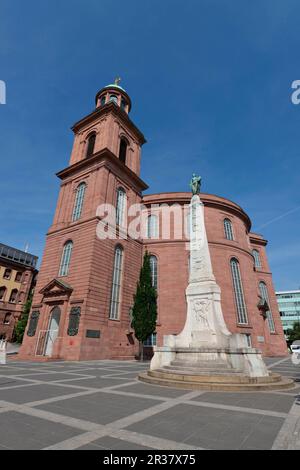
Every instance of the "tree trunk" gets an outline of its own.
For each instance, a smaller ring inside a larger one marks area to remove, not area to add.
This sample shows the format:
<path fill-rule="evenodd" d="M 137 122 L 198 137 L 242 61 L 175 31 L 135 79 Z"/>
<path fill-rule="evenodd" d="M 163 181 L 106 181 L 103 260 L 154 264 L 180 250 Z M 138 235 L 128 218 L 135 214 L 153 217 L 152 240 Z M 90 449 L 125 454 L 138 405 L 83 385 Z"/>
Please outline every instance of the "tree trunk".
<path fill-rule="evenodd" d="M 140 347 L 140 361 L 143 361 L 143 342 L 140 341 L 139 345 Z"/>

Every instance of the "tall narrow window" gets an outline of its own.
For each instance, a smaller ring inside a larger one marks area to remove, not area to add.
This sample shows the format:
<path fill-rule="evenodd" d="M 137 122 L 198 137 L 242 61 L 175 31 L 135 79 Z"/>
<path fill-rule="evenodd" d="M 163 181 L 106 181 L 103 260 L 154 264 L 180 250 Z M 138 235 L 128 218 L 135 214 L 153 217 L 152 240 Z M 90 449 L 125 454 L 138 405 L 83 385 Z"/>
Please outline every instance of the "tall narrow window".
<path fill-rule="evenodd" d="M 111 101 L 115 103 L 116 104 L 118 104 L 118 99 L 116 95 L 110 95 L 109 101 Z"/>
<path fill-rule="evenodd" d="M 121 102 L 121 110 L 122 108 L 125 112 L 126 110 L 127 103 L 126 102 L 122 97 Z"/>
<path fill-rule="evenodd" d="M 126 206 L 126 193 L 124 189 L 122 188 L 118 188 L 117 193 L 116 215 L 116 224 L 120 226 L 124 225 L 125 214 Z"/>
<path fill-rule="evenodd" d="M 119 155 L 119 160 L 125 164 L 126 164 L 126 159 L 128 143 L 127 142 L 124 138 L 121 138 L 120 142 Z"/>
<path fill-rule="evenodd" d="M 101 97 L 100 102 L 101 106 L 105 105 L 106 101 L 106 95 L 105 95 Z"/>
<path fill-rule="evenodd" d="M 1 288 L 0 286 L 0 300 L 4 300 L 5 298 L 6 291 L 6 287 L 2 286 Z"/>
<path fill-rule="evenodd" d="M 21 272 L 17 272 L 15 277 L 15 281 L 17 282 L 21 282 L 22 278 L 22 274 L 24 273 Z"/>
<path fill-rule="evenodd" d="M 254 249 L 252 252 L 253 258 L 254 256 L 255 266 L 257 268 L 261 268 L 261 261 L 259 251 Z"/>
<path fill-rule="evenodd" d="M 17 299 L 18 291 L 17 289 L 13 289 L 11 292 L 10 299 L 9 297 L 9 302 L 15 303 Z"/>
<path fill-rule="evenodd" d="M 60 267 L 59 272 L 59 276 L 67 276 L 69 271 L 69 268 L 71 257 L 73 245 L 73 242 L 71 241 L 67 241 L 69 242 L 66 242 L 63 248 L 63 252 L 62 254 Z"/>
<path fill-rule="evenodd" d="M 262 298 L 268 305 L 270 308 L 270 305 L 268 293 L 266 284 L 264 282 L 260 282 L 259 285 L 260 294 Z M 266 312 L 269 328 L 269 329 L 271 333 L 275 333 L 275 327 L 273 318 L 271 310 L 269 310 Z"/>
<path fill-rule="evenodd" d="M 8 279 L 9 280 L 11 278 L 12 270 L 8 268 L 6 269 L 5 270 L 3 276 L 4 279 Z"/>
<path fill-rule="evenodd" d="M 234 292 L 237 311 L 238 321 L 239 324 L 248 324 L 247 311 L 244 296 L 242 282 L 240 272 L 239 263 L 236 258 L 232 258 L 230 262 L 232 278 L 233 280 Z"/>
<path fill-rule="evenodd" d="M 76 220 L 80 219 L 83 205 L 85 192 L 86 188 L 86 184 L 83 182 L 78 185 L 76 192 L 75 201 L 72 218 L 72 221 L 76 221 Z"/>
<path fill-rule="evenodd" d="M 119 318 L 120 295 L 122 278 L 123 251 L 123 247 L 117 246 L 115 250 L 113 276 L 111 293 L 111 297 L 110 310 L 109 318 L 115 320 Z"/>
<path fill-rule="evenodd" d="M 233 234 L 233 230 L 231 221 L 230 220 L 226 218 L 225 220 L 224 218 L 224 230 L 226 239 L 230 240 L 234 240 Z"/>
<path fill-rule="evenodd" d="M 11 317 L 11 313 L 6 313 L 4 319 L 3 323 L 7 325 L 10 323 Z"/>
<path fill-rule="evenodd" d="M 93 135 L 92 133 L 88 139 L 87 146 L 86 157 L 89 157 L 93 155 L 94 151 L 95 142 L 96 138 L 96 134 L 94 132 Z"/>
<path fill-rule="evenodd" d="M 158 238 L 158 217 L 155 215 L 149 215 L 147 221 L 147 237 L 150 238 Z"/>
<path fill-rule="evenodd" d="M 157 291 L 158 285 L 158 264 L 156 256 L 152 255 L 150 257 L 150 263 L 151 275 L 152 285 Z"/>

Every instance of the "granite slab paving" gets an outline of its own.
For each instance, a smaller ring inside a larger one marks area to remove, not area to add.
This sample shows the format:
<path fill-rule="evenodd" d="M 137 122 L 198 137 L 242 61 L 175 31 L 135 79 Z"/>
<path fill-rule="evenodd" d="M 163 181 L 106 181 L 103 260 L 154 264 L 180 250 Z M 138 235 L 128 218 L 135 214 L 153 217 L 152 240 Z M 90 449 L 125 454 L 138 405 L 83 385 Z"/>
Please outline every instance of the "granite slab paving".
<path fill-rule="evenodd" d="M 284 449 L 297 448 L 299 441 L 300 417 L 296 403 L 300 401 L 300 367 L 295 367 L 289 358 L 269 358 L 265 361 L 271 371 L 294 377 L 299 385 L 292 390 L 283 390 L 276 392 L 213 392 L 180 390 L 142 383 L 137 380 L 138 372 L 148 369 L 149 363 L 104 360 L 80 362 L 23 363 L 11 360 L 8 365 L 0 366 L 0 449 L 48 449 L 109 450 L 167 449 L 171 450 L 188 449 L 263 449 L 279 448 Z"/>

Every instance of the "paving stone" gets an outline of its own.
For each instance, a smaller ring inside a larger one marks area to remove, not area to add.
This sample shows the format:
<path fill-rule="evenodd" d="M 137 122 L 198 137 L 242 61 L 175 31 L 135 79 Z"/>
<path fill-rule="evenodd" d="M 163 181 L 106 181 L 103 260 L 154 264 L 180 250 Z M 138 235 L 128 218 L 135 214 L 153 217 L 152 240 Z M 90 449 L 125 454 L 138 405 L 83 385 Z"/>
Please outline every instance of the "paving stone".
<path fill-rule="evenodd" d="M 1 413 L 0 426 L 1 445 L 9 449 L 16 449 L 20 450 L 27 449 L 41 449 L 47 446 L 75 436 L 81 433 L 81 431 L 65 425 L 50 422 L 39 418 L 28 416 L 17 412 L 13 412 Z"/>
<path fill-rule="evenodd" d="M 208 392 L 197 397 L 193 400 L 198 401 L 234 406 L 248 408 L 283 412 L 288 413 L 294 401 L 293 397 L 274 394 L 247 392 L 234 393 Z"/>
<path fill-rule="evenodd" d="M 265 418 L 269 418 L 266 422 L 270 442 L 273 442 L 284 420 L 280 418 L 272 418 L 254 414 L 249 414 L 240 412 L 201 408 L 197 409 L 188 405 L 180 404 L 168 410 L 127 427 L 128 430 L 185 443 L 193 446 L 215 449 L 239 449 L 247 440 L 253 432 L 255 436 L 255 442 L 261 442 L 262 436 L 265 436 L 265 430 L 261 431 L 261 424 Z"/>
<path fill-rule="evenodd" d="M 34 401 L 41 400 L 58 396 L 76 393 L 76 389 L 75 389 L 47 384 L 43 385 L 37 385 L 33 386 L 2 390 L 0 388 L 0 400 L 4 400 L 12 403 L 21 404 Z M 22 381 L 22 385 L 26 383 Z"/>
<path fill-rule="evenodd" d="M 89 388 L 101 388 L 115 386 L 120 384 L 124 384 L 124 382 L 131 381 L 131 379 L 129 379 L 125 381 L 121 379 L 115 378 L 117 379 L 108 379 L 110 378 L 104 379 L 99 377 L 94 379 L 75 380 L 67 383 L 73 386 L 77 386 Z M 74 393 L 76 393 L 76 389 L 74 389 Z M 61 383 L 63 384 L 63 380 Z"/>
<path fill-rule="evenodd" d="M 157 404 L 155 400 L 133 397 L 125 397 L 118 395 L 112 395 L 99 392 L 99 393 L 83 396 L 49 404 L 42 405 L 37 408 L 56 413 L 81 419 L 100 424 L 106 424 L 116 420 L 130 415 L 134 413 L 148 408 Z"/>
<path fill-rule="evenodd" d="M 144 446 L 123 440 L 118 439 L 108 436 L 104 437 L 96 440 L 91 443 L 80 448 L 77 450 L 103 450 L 103 449 L 107 450 L 111 450 L 115 449 L 120 450 L 149 450 L 153 448 Z"/>
<path fill-rule="evenodd" d="M 3 387 L 13 386 L 16 385 L 21 384 L 21 382 L 16 380 L 17 379 L 10 378 L 0 377 L 0 388 Z"/>
<path fill-rule="evenodd" d="M 29 373 L 29 372 L 23 369 L 19 369 L 7 368 L 5 366 L 1 366 L 0 364 L 0 377 L 4 375 L 4 376 L 9 375 L 21 375 Z"/>
<path fill-rule="evenodd" d="M 135 385 L 129 385 L 122 387 L 118 388 L 118 392 L 119 391 L 134 393 L 145 395 L 149 395 L 158 396 L 169 398 L 174 398 L 179 397 L 186 394 L 188 390 L 180 390 L 163 387 L 149 385 L 137 382 Z"/>
<path fill-rule="evenodd" d="M 46 382 L 51 382 L 57 380 L 63 380 L 76 379 L 80 379 L 80 375 L 73 375 L 64 372 L 60 373 L 56 373 L 46 374 L 48 373 L 42 374 L 44 373 L 33 374 L 29 376 L 26 376 L 26 378 L 34 380 L 38 380 Z M 84 377 L 83 375 L 82 378 Z"/>

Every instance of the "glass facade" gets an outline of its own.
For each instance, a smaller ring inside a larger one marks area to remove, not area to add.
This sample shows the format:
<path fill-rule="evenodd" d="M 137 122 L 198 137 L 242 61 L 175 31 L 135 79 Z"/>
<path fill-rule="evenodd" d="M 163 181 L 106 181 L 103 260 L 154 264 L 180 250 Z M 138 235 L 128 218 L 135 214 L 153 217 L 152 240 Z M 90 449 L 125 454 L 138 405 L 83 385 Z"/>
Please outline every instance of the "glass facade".
<path fill-rule="evenodd" d="M 4 259 L 13 261 L 21 264 L 27 266 L 35 268 L 37 263 L 38 257 L 35 256 L 28 253 L 0 243 L 0 258 L 4 258 Z"/>
<path fill-rule="evenodd" d="M 276 294 L 280 315 L 285 336 L 287 334 L 287 330 L 293 328 L 294 323 L 300 322 L 300 290 L 296 290 L 294 291 L 286 291 L 276 292 Z"/>

